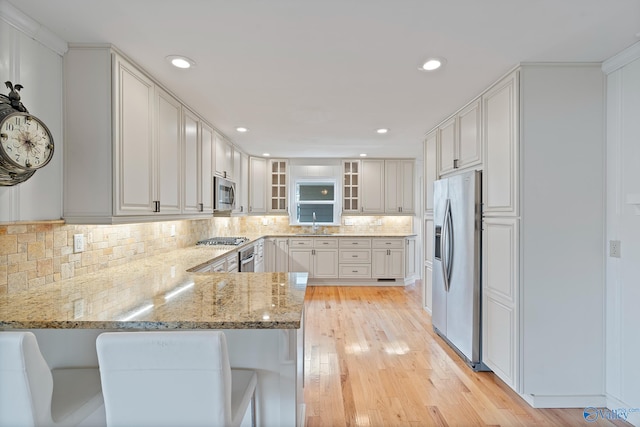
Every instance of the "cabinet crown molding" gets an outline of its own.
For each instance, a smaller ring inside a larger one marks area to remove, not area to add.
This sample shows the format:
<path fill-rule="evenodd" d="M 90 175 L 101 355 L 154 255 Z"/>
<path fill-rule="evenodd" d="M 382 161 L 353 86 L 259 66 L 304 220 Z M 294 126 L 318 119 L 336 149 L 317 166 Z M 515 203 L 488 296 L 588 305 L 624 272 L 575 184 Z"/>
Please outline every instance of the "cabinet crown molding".
<path fill-rule="evenodd" d="M 635 60 L 640 58 L 640 42 L 638 42 L 633 45 L 622 51 L 617 54 L 604 62 L 602 66 L 602 70 L 605 74 L 609 74 L 613 72 Z"/>
<path fill-rule="evenodd" d="M 53 33 L 48 29 L 15 7 L 6 0 L 0 0 L 0 18 L 15 28 L 36 40 L 62 57 L 68 49 L 68 43 Z"/>

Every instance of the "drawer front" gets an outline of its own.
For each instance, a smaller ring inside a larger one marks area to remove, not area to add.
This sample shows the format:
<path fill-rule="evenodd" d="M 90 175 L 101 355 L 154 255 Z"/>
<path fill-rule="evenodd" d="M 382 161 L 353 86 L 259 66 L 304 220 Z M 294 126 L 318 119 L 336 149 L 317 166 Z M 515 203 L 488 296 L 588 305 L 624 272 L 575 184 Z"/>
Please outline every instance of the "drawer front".
<path fill-rule="evenodd" d="M 372 243 L 373 248 L 385 248 L 389 249 L 394 248 L 401 248 L 403 247 L 404 239 L 374 239 L 373 238 Z"/>
<path fill-rule="evenodd" d="M 313 239 L 301 239 L 293 238 L 295 239 L 290 239 L 289 244 L 290 244 L 290 248 L 301 247 L 305 247 L 312 248 L 313 246 Z"/>
<path fill-rule="evenodd" d="M 347 238 L 340 238 L 339 241 L 339 248 L 371 248 L 371 239 L 359 239 L 355 238 L 351 239 Z"/>
<path fill-rule="evenodd" d="M 371 249 L 357 249 L 351 250 L 341 249 L 339 252 L 339 263 L 371 263 Z"/>
<path fill-rule="evenodd" d="M 236 253 L 235 255 L 227 257 L 227 271 L 230 271 L 234 269 L 237 269 L 238 265 L 238 256 Z"/>
<path fill-rule="evenodd" d="M 226 262 L 224 261 L 223 261 L 211 265 L 210 270 L 212 272 L 218 273 L 227 272 L 226 266 Z"/>
<path fill-rule="evenodd" d="M 338 246 L 338 240 L 334 238 L 316 238 L 314 242 L 314 247 L 317 248 L 337 248 Z"/>
<path fill-rule="evenodd" d="M 371 278 L 371 266 L 364 264 L 339 264 L 339 278 Z"/>

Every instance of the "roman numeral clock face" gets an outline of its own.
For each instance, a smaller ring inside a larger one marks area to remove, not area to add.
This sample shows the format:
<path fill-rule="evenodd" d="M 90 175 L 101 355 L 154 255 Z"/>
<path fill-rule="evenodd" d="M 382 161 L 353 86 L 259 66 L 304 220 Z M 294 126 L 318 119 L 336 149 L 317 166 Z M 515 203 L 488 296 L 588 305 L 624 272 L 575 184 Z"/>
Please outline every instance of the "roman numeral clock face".
<path fill-rule="evenodd" d="M 10 114 L 3 119 L 0 124 L 0 153 L 4 161 L 14 168 L 26 171 L 36 170 L 46 165 L 52 159 L 54 148 L 53 139 L 47 127 L 39 119 L 26 113 L 15 112 Z"/>

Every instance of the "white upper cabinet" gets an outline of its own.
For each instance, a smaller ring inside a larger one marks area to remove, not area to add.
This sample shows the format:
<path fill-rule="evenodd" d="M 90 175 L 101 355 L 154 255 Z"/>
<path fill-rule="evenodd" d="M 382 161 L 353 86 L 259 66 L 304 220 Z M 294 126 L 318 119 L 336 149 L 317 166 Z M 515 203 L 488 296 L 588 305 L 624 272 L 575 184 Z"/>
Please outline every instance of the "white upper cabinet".
<path fill-rule="evenodd" d="M 203 208 L 212 203 L 203 194 L 207 187 L 202 181 L 206 168 L 207 146 L 202 144 L 200 137 L 201 119 L 186 109 L 181 102 L 111 46 L 88 46 L 72 44 L 65 56 L 65 142 L 64 219 L 69 223 L 120 223 L 188 218 L 212 211 Z"/>
<path fill-rule="evenodd" d="M 441 124 L 437 129 L 438 139 L 438 158 L 439 174 L 443 175 L 454 171 L 460 169 L 468 168 L 482 163 L 481 116 L 481 100 L 478 98 Z"/>
<path fill-rule="evenodd" d="M 433 214 L 434 198 L 434 189 L 433 183 L 438 179 L 437 164 L 437 132 L 433 131 L 425 137 L 424 148 L 424 177 L 425 183 L 424 196 L 425 214 Z"/>
<path fill-rule="evenodd" d="M 456 145 L 457 125 L 456 118 L 455 116 L 440 125 L 437 131 L 439 138 L 439 166 L 441 175 L 451 172 L 455 169 L 456 151 Z"/>
<path fill-rule="evenodd" d="M 215 131 L 215 174 L 218 176 L 229 179 L 233 179 L 233 168 L 234 164 L 233 159 L 233 147 L 231 143 L 219 133 Z"/>
<path fill-rule="evenodd" d="M 117 56 L 115 60 L 115 77 L 114 75 L 116 113 L 114 119 L 115 133 L 116 173 L 115 177 L 117 194 L 116 215 L 147 215 L 160 209 L 154 193 L 156 169 L 154 163 L 155 151 L 153 133 L 154 83 L 130 63 Z"/>
<path fill-rule="evenodd" d="M 481 100 L 477 99 L 459 112 L 457 116 L 458 124 L 458 140 L 456 156 L 454 163 L 456 168 L 465 168 L 481 164 L 482 160 L 481 125 Z"/>
<path fill-rule="evenodd" d="M 156 88 L 157 140 L 157 163 L 158 167 L 157 178 L 157 190 L 160 212 L 177 214 L 181 212 L 182 182 L 181 175 L 181 104 L 168 93 L 160 88 Z"/>
<path fill-rule="evenodd" d="M 385 160 L 385 180 L 386 184 L 385 193 L 385 213 L 408 214 L 415 212 L 415 193 L 414 176 L 415 162 L 412 160 Z"/>
<path fill-rule="evenodd" d="M 261 214 L 266 213 L 267 209 L 266 201 L 267 199 L 266 194 L 267 184 L 266 186 L 267 172 L 267 160 L 263 158 L 251 156 L 249 160 L 250 179 L 249 186 L 249 208 L 248 212 L 251 214 Z"/>
<path fill-rule="evenodd" d="M 238 180 L 236 191 L 237 195 L 236 198 L 237 200 L 235 213 L 244 214 L 248 213 L 249 201 L 249 156 L 242 152 L 236 151 L 240 158 L 239 168 L 235 167 L 234 166 L 235 174 Z M 240 171 L 238 175 L 238 170 Z"/>
<path fill-rule="evenodd" d="M 272 213 L 288 213 L 288 161 L 283 159 L 269 159 L 268 187 L 269 189 L 268 202 L 269 200 L 268 211 Z"/>
<path fill-rule="evenodd" d="M 361 212 L 369 214 L 376 213 L 385 213 L 384 192 L 385 172 L 384 168 L 385 164 L 383 159 L 368 159 L 361 162 L 362 170 L 360 183 L 361 195 Z"/>
<path fill-rule="evenodd" d="M 516 192 L 519 184 L 518 165 L 518 113 L 518 73 L 515 72 L 489 90 L 482 96 L 484 129 L 485 160 L 483 182 L 483 192 L 484 214 L 488 216 L 495 215 L 502 216 L 507 215 L 518 216 Z"/>
<path fill-rule="evenodd" d="M 200 151 L 201 157 L 200 161 L 201 169 L 201 177 L 200 208 L 200 212 L 207 213 L 213 213 L 213 176 L 214 154 L 214 130 L 210 126 L 203 122 L 201 122 L 200 133 L 200 139 L 201 147 Z"/>
<path fill-rule="evenodd" d="M 342 209 L 344 213 L 360 213 L 360 160 L 345 160 L 342 162 L 343 170 L 343 200 Z"/>
<path fill-rule="evenodd" d="M 200 203 L 199 205 L 201 191 L 200 178 L 201 174 L 199 162 L 200 161 L 199 150 L 200 146 L 199 141 L 199 120 L 197 116 L 189 110 L 183 109 L 183 121 L 184 125 L 183 146 L 183 174 L 184 186 L 183 209 L 183 213 L 195 213 L 200 212 Z"/>

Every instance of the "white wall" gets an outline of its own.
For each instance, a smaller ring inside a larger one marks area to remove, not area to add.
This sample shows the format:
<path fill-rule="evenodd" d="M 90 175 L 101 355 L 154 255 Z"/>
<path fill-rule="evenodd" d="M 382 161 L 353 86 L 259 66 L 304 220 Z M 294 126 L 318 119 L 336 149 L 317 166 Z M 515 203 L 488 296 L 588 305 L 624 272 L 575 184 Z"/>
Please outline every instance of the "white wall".
<path fill-rule="evenodd" d="M 640 352 L 640 307 L 640 213 L 633 204 L 628 203 L 630 197 L 640 197 L 640 42 L 605 62 L 603 69 L 607 75 L 607 115 L 606 240 L 621 240 L 621 258 L 606 257 L 606 390 L 609 409 L 625 408 L 640 409 L 640 369 L 638 363 Z M 632 412 L 630 420 L 636 425 L 640 425 L 640 412 Z"/>
<path fill-rule="evenodd" d="M 22 101 L 31 113 L 41 119 L 49 128 L 53 136 L 55 147 L 53 160 L 42 169 L 37 171 L 27 182 L 11 187 L 0 187 L 0 222 L 28 220 L 60 219 L 62 212 L 63 107 L 63 86 L 62 55 L 66 49 L 66 44 L 17 10 L 7 2 L 0 0 L 0 76 L 2 93 L 9 94 L 3 83 L 7 80 L 24 85 L 21 93 Z"/>

